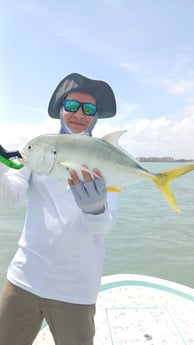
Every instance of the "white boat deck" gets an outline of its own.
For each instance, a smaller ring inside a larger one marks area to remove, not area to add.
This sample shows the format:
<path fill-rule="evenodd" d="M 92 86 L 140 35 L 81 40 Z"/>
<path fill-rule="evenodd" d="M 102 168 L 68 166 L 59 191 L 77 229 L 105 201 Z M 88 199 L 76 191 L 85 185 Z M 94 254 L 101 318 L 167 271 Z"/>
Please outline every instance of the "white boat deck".
<path fill-rule="evenodd" d="M 102 279 L 101 289 L 97 301 L 97 310 L 95 318 L 96 330 L 94 341 L 94 345 L 159 345 L 194 345 L 194 289 L 172 282 L 147 276 L 130 274 L 123 274 L 104 277 Z M 46 325 L 39 333 L 33 345 L 54 345 L 54 341 Z"/>

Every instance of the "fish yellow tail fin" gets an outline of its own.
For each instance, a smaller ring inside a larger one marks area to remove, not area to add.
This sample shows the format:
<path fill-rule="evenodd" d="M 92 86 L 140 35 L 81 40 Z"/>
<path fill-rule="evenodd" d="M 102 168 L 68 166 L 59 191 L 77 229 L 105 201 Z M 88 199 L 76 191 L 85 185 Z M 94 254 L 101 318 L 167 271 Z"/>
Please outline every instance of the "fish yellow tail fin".
<path fill-rule="evenodd" d="M 172 192 L 170 188 L 169 183 L 170 181 L 179 177 L 193 170 L 194 170 L 194 164 L 190 164 L 190 165 L 181 166 L 173 169 L 162 172 L 158 174 L 156 174 L 156 176 L 152 178 L 155 183 L 160 190 L 167 201 L 171 207 L 175 209 L 178 213 L 180 211 L 177 205 L 176 201 Z"/>

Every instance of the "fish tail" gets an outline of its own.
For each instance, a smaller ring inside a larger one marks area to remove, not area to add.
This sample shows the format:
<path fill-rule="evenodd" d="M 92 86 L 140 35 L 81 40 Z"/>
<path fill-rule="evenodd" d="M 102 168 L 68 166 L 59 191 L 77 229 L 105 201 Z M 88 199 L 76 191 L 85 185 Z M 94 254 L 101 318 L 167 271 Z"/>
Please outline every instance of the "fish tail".
<path fill-rule="evenodd" d="M 179 208 L 177 205 L 176 201 L 172 192 L 169 184 L 172 180 L 177 178 L 193 170 L 194 170 L 194 164 L 190 164 L 190 165 L 181 166 L 176 168 L 165 171 L 158 174 L 154 177 L 153 178 L 154 183 L 155 183 L 162 193 L 164 197 L 172 208 L 176 210 L 174 211 L 180 212 Z"/>

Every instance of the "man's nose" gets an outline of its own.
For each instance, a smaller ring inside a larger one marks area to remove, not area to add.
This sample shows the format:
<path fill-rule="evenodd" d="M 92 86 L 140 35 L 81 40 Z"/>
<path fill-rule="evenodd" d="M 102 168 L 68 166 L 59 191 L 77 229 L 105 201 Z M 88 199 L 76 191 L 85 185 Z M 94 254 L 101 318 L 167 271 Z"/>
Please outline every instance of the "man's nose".
<path fill-rule="evenodd" d="M 77 117 L 84 117 L 84 114 L 81 106 L 80 106 L 76 113 L 74 115 Z"/>

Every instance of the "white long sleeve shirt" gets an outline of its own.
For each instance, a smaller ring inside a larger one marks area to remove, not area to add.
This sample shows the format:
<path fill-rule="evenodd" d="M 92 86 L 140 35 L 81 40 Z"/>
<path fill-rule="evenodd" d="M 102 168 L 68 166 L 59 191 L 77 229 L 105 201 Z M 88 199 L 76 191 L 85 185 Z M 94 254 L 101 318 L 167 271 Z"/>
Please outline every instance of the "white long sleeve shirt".
<path fill-rule="evenodd" d="M 18 243 L 18 249 L 8 269 L 7 277 L 10 282 L 28 291 L 41 297 L 72 303 L 85 304 L 90 304 L 95 303 L 100 284 L 100 281 L 103 269 L 104 255 L 104 233 L 108 232 L 115 221 L 118 201 L 116 193 L 108 193 L 108 206 L 104 213 L 99 215 L 84 214 L 75 203 L 74 198 L 68 186 L 48 176 L 42 176 L 31 172 L 27 167 L 20 170 L 9 169 L 7 173 L 0 175 L 0 204 L 6 207 L 16 205 L 21 196 L 27 193 L 27 209 L 25 222 L 21 237 Z"/>

